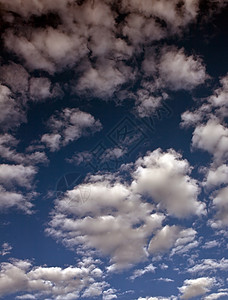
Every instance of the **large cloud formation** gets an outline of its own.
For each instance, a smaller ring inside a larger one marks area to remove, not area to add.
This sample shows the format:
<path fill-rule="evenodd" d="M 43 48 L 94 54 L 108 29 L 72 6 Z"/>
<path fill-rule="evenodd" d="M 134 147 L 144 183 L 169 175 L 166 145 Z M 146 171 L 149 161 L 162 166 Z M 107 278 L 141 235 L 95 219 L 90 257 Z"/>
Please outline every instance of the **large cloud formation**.
<path fill-rule="evenodd" d="M 56 202 L 47 233 L 60 240 L 69 247 L 86 250 L 95 249 L 108 256 L 112 264 L 109 268 L 110 271 L 128 267 L 146 259 L 149 254 L 167 251 L 174 246 L 182 249 L 184 245 L 193 241 L 196 232 L 192 229 L 186 230 L 178 226 L 168 226 L 162 227 L 166 214 L 180 218 L 204 214 L 205 205 L 197 200 L 199 189 L 195 180 L 190 178 L 188 174 L 191 169 L 187 161 L 182 159 L 181 155 L 172 150 L 164 153 L 159 149 L 137 160 L 133 167 L 123 165 L 123 169 L 130 167 L 129 174 L 132 178 L 131 182 L 127 182 L 120 174 L 114 174 L 96 175 L 88 177 L 87 181 L 77 186 L 68 192 Z"/>
<path fill-rule="evenodd" d="M 182 121 L 181 125 L 184 127 L 195 127 L 192 136 L 192 147 L 194 150 L 199 149 L 208 152 L 211 156 L 211 165 L 203 169 L 205 176 L 203 183 L 206 192 L 210 193 L 209 198 L 213 200 L 210 204 L 210 209 L 215 212 L 213 219 L 209 220 L 209 224 L 214 228 L 226 227 L 228 223 L 227 180 L 227 172 L 228 164 L 227 166 L 228 152 L 228 134 L 227 119 L 228 107 L 227 103 L 228 93 L 228 75 L 226 75 L 220 79 L 220 86 L 215 89 L 212 95 L 202 100 L 200 105 L 195 109 L 187 111 L 182 114 Z"/>

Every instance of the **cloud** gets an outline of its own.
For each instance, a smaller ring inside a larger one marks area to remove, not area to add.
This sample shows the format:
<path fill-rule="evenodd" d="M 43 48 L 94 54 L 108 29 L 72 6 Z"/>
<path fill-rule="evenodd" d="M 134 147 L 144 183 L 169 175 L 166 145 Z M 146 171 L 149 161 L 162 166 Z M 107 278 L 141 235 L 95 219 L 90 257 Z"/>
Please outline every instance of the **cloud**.
<path fill-rule="evenodd" d="M 220 246 L 220 242 L 215 240 L 211 240 L 213 241 L 209 241 L 205 243 L 202 247 L 202 248 L 209 249 L 215 247 Z"/>
<path fill-rule="evenodd" d="M 107 270 L 112 271 L 129 267 L 138 262 L 145 260 L 147 256 L 154 252 L 153 248 L 159 251 L 167 250 L 173 246 L 177 247 L 174 253 L 184 253 L 197 244 L 194 240 L 196 232 L 191 229 L 182 229 L 177 226 L 172 227 L 166 226 L 161 230 L 161 234 L 156 231 L 162 227 L 162 223 L 165 218 L 164 212 L 168 212 L 180 218 L 203 213 L 204 205 L 197 201 L 198 188 L 195 183 L 187 174 L 190 168 L 186 160 L 182 160 L 181 156 L 173 150 L 164 153 L 159 149 L 137 160 L 128 170 L 127 178 L 132 177 L 133 181 L 127 182 L 118 174 L 107 173 L 103 175 L 99 173 L 89 177 L 82 183 L 76 186 L 71 190 L 66 192 L 61 199 L 56 199 L 55 207 L 52 213 L 52 218 L 46 232 L 72 249 L 96 249 L 104 255 L 109 256 L 111 265 Z M 158 237 L 165 231 L 170 232 L 166 236 L 171 238 L 165 238 L 163 243 Z M 147 244 L 151 238 L 153 237 L 147 250 Z M 183 190 L 179 193 L 180 182 Z M 166 192 L 163 186 L 167 187 Z"/>
<path fill-rule="evenodd" d="M 210 291 L 210 290 L 215 283 L 215 279 L 214 278 L 206 277 L 203 277 L 194 279 L 186 280 L 185 279 L 183 286 L 179 288 L 179 290 L 181 293 L 180 299 L 190 299 L 194 297 L 203 295 Z"/>
<path fill-rule="evenodd" d="M 227 197 L 227 176 L 228 168 L 226 163 L 228 156 L 228 131 L 226 119 L 228 113 L 226 100 L 228 95 L 228 76 L 226 75 L 220 79 L 220 86 L 215 89 L 211 95 L 204 99 L 201 99 L 199 107 L 197 107 L 192 111 L 186 111 L 182 116 L 182 121 L 181 126 L 186 127 L 192 126 L 195 127 L 192 137 L 192 146 L 193 150 L 198 149 L 206 151 L 212 156 L 212 161 L 210 167 L 201 168 L 201 169 L 205 175 L 205 177 L 202 183 L 207 193 L 211 193 L 210 198 L 212 202 L 209 207 L 210 211 L 215 211 L 215 215 L 207 223 L 215 229 L 223 226 L 227 226 L 227 206 L 224 199 Z"/>
<path fill-rule="evenodd" d="M 7 187 L 11 187 L 15 185 L 22 187 L 26 187 L 27 189 L 31 188 L 31 181 L 33 180 L 34 176 L 36 173 L 36 169 L 32 166 L 15 165 L 1 164 L 0 167 L 0 184 L 2 184 Z"/>
<path fill-rule="evenodd" d="M 140 277 L 147 273 L 154 273 L 156 269 L 155 265 L 154 267 L 153 264 L 150 264 L 143 269 L 138 269 L 134 271 L 133 275 L 130 276 L 130 279 L 133 280 L 137 278 L 138 277 Z"/>
<path fill-rule="evenodd" d="M 188 272 L 193 273 L 202 273 L 215 272 L 218 270 L 224 271 L 228 270 L 228 260 L 224 258 L 220 259 L 222 260 L 210 259 L 203 259 L 200 264 L 197 264 L 191 268 L 188 269 Z"/>
<path fill-rule="evenodd" d="M 200 125 L 196 127 L 193 133 L 192 142 L 192 146 L 195 148 L 201 149 L 207 151 L 211 154 L 212 154 L 216 162 L 221 162 L 227 159 L 228 157 L 228 128 L 227 128 L 221 124 L 220 123 L 218 119 L 210 119 L 206 124 Z"/>
<path fill-rule="evenodd" d="M 101 130 L 102 126 L 99 120 L 95 120 L 93 116 L 89 113 L 83 112 L 78 109 L 74 108 L 70 109 L 71 108 L 65 108 L 62 112 L 58 113 L 50 118 L 48 122 L 48 126 L 52 132 L 45 134 L 41 137 L 41 141 L 46 144 L 47 147 L 50 148 L 50 151 L 56 151 L 60 149 L 60 147 L 65 146 L 69 143 L 78 139 L 82 136 L 86 136 L 94 133 Z"/>
<path fill-rule="evenodd" d="M 220 292 L 216 293 L 213 293 L 205 297 L 204 300 L 214 300 L 222 298 L 220 297 L 228 296 L 228 293 L 226 292 Z"/>
<path fill-rule="evenodd" d="M 65 194 L 65 197 L 56 203 L 55 213 L 50 223 L 50 228 L 46 231 L 51 235 L 65 241 L 70 247 L 82 244 L 84 248 L 95 248 L 106 255 L 111 256 L 111 262 L 113 265 L 110 270 L 122 269 L 130 266 L 135 263 L 146 259 L 146 252 L 144 248 L 148 237 L 156 228 L 160 227 L 165 215 L 157 213 L 153 213 L 153 205 L 141 202 L 140 197 L 131 193 L 128 187 L 118 182 L 112 183 L 106 180 L 85 184 L 81 184 Z M 85 201 L 81 202 L 81 194 L 80 190 L 82 190 L 83 194 L 87 194 Z M 71 218 L 72 214 L 78 218 Z"/>
<path fill-rule="evenodd" d="M 37 171 L 33 166 L 13 165 L 5 164 L 1 164 L 0 167 L 0 210 L 7 209 L 14 206 L 26 212 L 27 213 L 31 213 L 32 204 L 31 204 L 30 200 L 35 196 L 35 192 L 26 192 L 26 189 L 29 190 L 32 188 L 33 179 L 37 172 Z M 22 193 L 21 189 L 25 191 Z"/>
<path fill-rule="evenodd" d="M 167 225 L 160 230 L 159 230 L 149 243 L 148 250 L 151 253 L 156 253 L 165 252 L 169 250 L 171 248 L 173 248 L 171 254 L 171 255 L 184 253 L 191 249 L 192 243 L 193 243 L 194 247 L 198 246 L 198 242 L 196 243 L 192 241 L 194 241 L 196 233 L 197 232 L 192 229 L 183 229 L 178 226 L 172 225 L 174 226 L 171 226 Z"/>
<path fill-rule="evenodd" d="M 206 176 L 204 183 L 205 187 L 209 189 L 213 189 L 218 187 L 224 184 L 227 184 L 228 182 L 228 165 L 224 164 L 221 165 L 215 169 L 214 168 L 210 168 L 207 173 Z"/>
<path fill-rule="evenodd" d="M 187 90 L 191 90 L 197 86 L 205 82 L 208 77 L 206 74 L 205 66 L 202 63 L 201 58 L 192 56 L 186 56 L 183 48 L 179 50 L 174 47 L 170 47 L 172 48 L 167 47 L 162 49 L 162 55 L 160 59 L 159 70 L 161 78 L 165 81 L 168 86 L 171 90 L 179 90 L 183 89 Z"/>
<path fill-rule="evenodd" d="M 41 163 L 45 164 L 48 163 L 48 159 L 45 153 L 40 151 L 36 151 L 31 153 L 19 153 L 16 149 L 17 145 L 19 144 L 19 140 L 18 140 L 13 136 L 10 134 L 5 133 L 5 134 L 0 135 L 0 154 L 3 160 L 8 161 L 6 162 L 11 162 L 28 165 L 35 165 Z"/>
<path fill-rule="evenodd" d="M 228 205 L 227 201 L 228 193 L 228 185 L 227 187 L 220 189 L 215 197 L 214 199 L 213 197 L 213 204 L 216 211 L 216 213 L 214 218 L 215 219 L 209 222 L 210 224 L 213 228 L 217 228 L 221 227 L 228 226 Z"/>
<path fill-rule="evenodd" d="M 12 96 L 12 94 L 8 87 L 5 86 L 0 84 L 0 123 L 2 130 L 7 130 L 12 129 L 18 126 L 23 122 L 27 122 L 26 121 L 25 113 L 20 104 L 17 103 Z"/>
<path fill-rule="evenodd" d="M 177 297 L 176 297 L 172 295 L 173 296 L 167 297 L 169 298 L 160 296 L 156 297 L 144 297 L 146 298 L 139 297 L 138 300 L 177 300 Z"/>
<path fill-rule="evenodd" d="M 101 295 L 103 291 L 108 285 L 107 283 L 102 280 L 103 273 L 101 269 L 96 266 L 96 262 L 92 260 L 88 261 L 88 260 L 81 261 L 77 266 L 71 266 L 63 268 L 55 267 L 32 266 L 31 262 L 24 260 L 13 260 L 10 262 L 1 263 L 0 268 L 0 296 L 4 296 L 21 292 L 39 293 L 39 297 L 52 297 L 49 299 L 54 299 L 58 300 L 63 299 L 79 299 L 83 294 L 88 297 L 94 297 L 94 288 L 96 291 L 96 295 Z M 17 297 L 17 299 L 36 299 L 36 296 L 31 295 L 22 295 L 21 297 Z"/>
<path fill-rule="evenodd" d="M 13 249 L 11 245 L 8 243 L 6 242 L 2 244 L 2 250 L 0 251 L 0 255 L 4 256 L 10 254 L 11 250 Z"/>
<path fill-rule="evenodd" d="M 132 183 L 132 187 L 134 191 L 151 197 L 156 204 L 162 209 L 166 209 L 169 214 L 179 217 L 186 217 L 195 214 L 200 214 L 204 213 L 204 204 L 197 201 L 197 196 L 199 193 L 199 188 L 196 181 L 190 178 L 188 174 L 192 171 L 187 160 L 182 160 L 180 154 L 172 150 L 163 153 L 160 148 L 154 151 L 155 152 L 150 153 L 144 157 L 137 160 L 135 164 L 136 168 L 133 174 L 134 181 Z"/>
<path fill-rule="evenodd" d="M 181 6 L 178 0 L 167 3 L 167 1 L 152 1 L 144 0 L 140 2 L 127 0 L 118 2 L 112 1 L 84 1 L 80 3 L 70 0 L 62 2 L 58 1 L 24 1 L 22 8 L 18 2 L 6 3 L 2 0 L 0 2 L 3 8 L 2 14 L 7 21 L 4 36 L 4 46 L 6 50 L 14 53 L 22 64 L 31 72 L 35 70 L 43 70 L 52 75 L 63 72 L 67 69 L 72 70 L 73 77 L 70 83 L 70 90 L 78 95 L 94 96 L 104 99 L 113 97 L 123 88 L 130 94 L 128 87 L 139 83 L 138 79 L 145 77 L 143 73 L 147 67 L 144 61 L 142 69 L 131 62 L 139 59 L 146 48 L 167 38 L 174 36 L 180 37 L 190 24 L 197 21 L 199 14 L 200 0 L 182 1 Z M 159 70 L 164 86 L 174 90 L 183 89 L 190 90 L 203 83 L 207 78 L 204 66 L 198 56 L 186 56 L 183 49 L 178 50 L 174 47 L 164 47 L 162 55 L 153 59 Z M 147 108 L 154 109 L 161 95 L 149 95 L 143 102 L 139 94 L 138 98 L 141 114 L 145 113 Z M 40 91 L 41 98 L 50 96 L 48 84 L 46 79 L 46 85 Z M 40 16 L 45 17 L 46 22 L 39 25 Z M 31 98 L 37 98 L 32 96 L 35 90 L 31 88 Z M 28 88 L 28 84 L 24 78 L 26 89 Z M 150 84 L 157 80 L 153 78 Z M 18 25 L 15 30 L 14 23 Z"/>

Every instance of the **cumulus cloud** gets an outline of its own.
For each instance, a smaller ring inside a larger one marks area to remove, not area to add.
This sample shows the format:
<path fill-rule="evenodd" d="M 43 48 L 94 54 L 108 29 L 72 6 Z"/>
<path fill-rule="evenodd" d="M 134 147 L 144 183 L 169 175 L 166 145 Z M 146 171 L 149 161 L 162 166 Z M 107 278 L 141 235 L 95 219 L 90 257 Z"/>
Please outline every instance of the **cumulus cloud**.
<path fill-rule="evenodd" d="M 198 246 L 198 242 L 193 242 L 195 238 L 196 233 L 197 232 L 192 229 L 183 229 L 178 226 L 172 225 L 174 226 L 171 226 L 167 225 L 160 230 L 159 230 L 149 243 L 148 250 L 151 253 L 167 252 L 170 248 L 173 248 L 171 254 L 172 255 L 177 254 L 181 254 L 186 252 L 193 247 L 191 246 L 194 245 L 194 247 Z"/>
<path fill-rule="evenodd" d="M 90 114 L 79 110 L 75 108 L 69 109 L 71 108 L 65 108 L 62 112 L 58 113 L 50 118 L 48 122 L 48 125 L 51 131 L 51 133 L 44 134 L 41 138 L 41 141 L 46 144 L 47 147 L 50 148 L 50 151 L 57 151 L 61 146 L 65 146 L 69 143 L 78 139 L 82 136 L 84 136 L 95 133 L 97 131 L 101 130 L 102 126 L 99 120 L 95 120 L 95 118 Z"/>
<path fill-rule="evenodd" d="M 110 270 L 128 267 L 135 263 L 146 259 L 146 241 L 148 237 L 156 228 L 160 227 L 165 215 L 153 212 L 154 208 L 151 204 L 141 202 L 140 197 L 131 193 L 127 186 L 117 182 L 113 184 L 107 181 L 97 182 L 79 185 L 67 193 L 63 199 L 57 202 L 56 211 L 50 223 L 50 228 L 46 231 L 50 234 L 65 241 L 70 246 L 81 244 L 86 247 L 99 249 L 103 254 L 111 256 L 111 262 L 113 265 Z M 80 189 L 84 189 L 84 194 L 89 191 L 89 196 L 82 204 Z M 78 217 L 75 219 L 71 217 L 72 214 Z"/>
<path fill-rule="evenodd" d="M 210 225 L 214 228 L 220 228 L 218 227 L 228 226 L 228 205 L 227 201 L 228 193 L 228 187 L 226 187 L 221 189 L 220 189 L 217 194 L 213 199 L 213 204 L 216 211 L 216 213 L 214 219 L 214 220 L 209 221 Z"/>
<path fill-rule="evenodd" d="M 201 277 L 195 279 L 185 280 L 183 286 L 179 288 L 179 292 L 180 291 L 182 295 L 179 297 L 182 299 L 190 299 L 194 297 L 203 295 L 210 291 L 210 290 L 213 286 L 215 284 L 215 280 L 214 278 L 206 277 Z"/>
<path fill-rule="evenodd" d="M 142 70 L 131 63 L 140 57 L 146 48 L 158 42 L 175 35 L 180 36 L 191 22 L 196 22 L 199 14 L 200 0 L 182 1 L 181 3 L 177 0 L 168 3 L 164 0 L 151 2 L 147 0 L 137 1 L 92 1 L 84 1 L 80 2 L 69 0 L 63 2 L 59 1 L 38 1 L 24 1 L 22 6 L 18 0 L 13 3 L 6 3 L 1 0 L 4 19 L 7 20 L 4 35 L 4 47 L 9 51 L 13 52 L 26 67 L 31 72 L 35 70 L 43 70 L 52 75 L 70 68 L 75 75 L 72 79 L 71 90 L 76 93 L 96 96 L 105 99 L 110 98 L 125 85 L 135 85 L 138 78 L 144 76 L 142 71 L 146 69 L 145 64 Z M 175 90 L 182 89 L 189 90 L 204 82 L 207 77 L 202 61 L 196 56 L 186 56 L 183 49 L 178 50 L 174 47 L 164 47 L 161 59 L 155 55 L 154 59 L 164 83 L 164 88 L 168 87 Z M 160 95 L 149 95 L 144 103 L 139 95 L 138 100 L 141 104 L 140 110 L 146 111 L 146 107 L 155 108 Z M 40 98 L 50 96 L 47 79 L 46 83 L 40 92 Z M 40 17 L 45 17 L 46 23 L 39 27 L 39 21 Z M 25 89 L 29 88 L 25 79 Z M 15 30 L 14 22 L 19 25 Z M 22 22 L 26 18 L 26 25 Z"/>
<path fill-rule="evenodd" d="M 227 159 L 228 157 L 228 128 L 227 128 L 221 124 L 220 123 L 218 119 L 210 119 L 206 124 L 200 125 L 196 127 L 193 133 L 192 143 L 193 147 L 207 151 L 212 154 L 215 160 L 219 162 Z"/>
<path fill-rule="evenodd" d="M 228 131 L 226 119 L 227 115 L 227 101 L 226 101 L 228 94 L 228 76 L 226 75 L 220 79 L 220 87 L 216 88 L 212 94 L 205 99 L 201 99 L 199 107 L 198 107 L 192 111 L 186 111 L 182 116 L 182 126 L 187 127 L 191 126 L 195 127 L 192 136 L 192 146 L 193 150 L 199 149 L 208 152 L 212 157 L 212 161 L 209 167 L 201 168 L 201 169 L 205 175 L 202 185 L 205 187 L 205 191 L 211 193 L 210 198 L 212 202 L 209 207 L 216 214 L 207 222 L 215 229 L 223 226 L 227 226 L 227 207 L 225 199 L 227 198 L 227 164 L 226 164 L 228 156 Z"/>
<path fill-rule="evenodd" d="M 225 271 L 228 270 L 228 260 L 224 258 L 220 260 L 212 259 L 206 259 L 202 260 L 199 264 L 194 265 L 194 266 L 188 269 L 188 272 L 193 273 L 201 273 L 216 272 L 217 270 L 221 270 Z"/>
<path fill-rule="evenodd" d="M 132 187 L 135 192 L 144 194 L 152 198 L 158 205 L 161 209 L 166 209 L 169 214 L 179 217 L 186 217 L 193 214 L 203 214 L 205 205 L 202 203 L 197 201 L 197 197 L 199 193 L 199 188 L 196 181 L 188 176 L 191 171 L 191 168 L 186 160 L 181 159 L 181 155 L 173 150 L 170 150 L 165 153 L 158 149 L 151 153 L 150 153 L 144 157 L 137 160 L 135 164 L 136 168 L 133 174 L 134 180 L 132 183 Z"/>
<path fill-rule="evenodd" d="M 61 199 L 57 199 L 50 223 L 47 229 L 48 234 L 60 240 L 65 244 L 71 247 L 79 246 L 85 249 L 97 249 L 103 254 L 109 256 L 111 265 L 107 270 L 111 271 L 128 267 L 146 259 L 147 255 L 157 251 L 167 250 L 175 246 L 175 253 L 185 253 L 192 247 L 191 242 L 196 246 L 194 239 L 196 232 L 191 229 L 182 229 L 177 226 L 172 227 L 166 226 L 162 229 L 160 234 L 156 231 L 162 227 L 162 223 L 165 218 L 164 212 L 167 211 L 180 218 L 203 213 L 204 205 L 197 201 L 198 188 L 193 180 L 185 174 L 189 172 L 189 164 L 178 154 L 172 150 L 164 153 L 159 149 L 137 160 L 131 170 L 129 175 L 134 179 L 129 184 L 118 174 L 96 174 L 87 178 L 85 182 L 76 186 L 73 190 L 67 192 Z M 169 188 L 162 196 L 158 197 L 165 186 Z M 180 199 L 178 191 L 180 187 L 180 182 L 183 188 Z M 156 194 L 147 194 L 150 186 L 154 187 L 149 192 L 153 190 Z M 153 237 L 147 250 L 147 244 L 151 235 Z M 150 201 L 145 201 L 145 195 L 149 196 Z M 175 207 L 181 207 L 176 214 Z M 163 234 L 168 231 L 163 241 Z M 168 190 L 171 185 L 173 191 Z M 176 181 L 171 181 L 176 177 Z"/>
<path fill-rule="evenodd" d="M 209 169 L 206 175 L 205 182 L 204 180 L 204 184 L 208 189 L 212 189 L 228 183 L 228 166 L 225 164 L 223 164 L 216 168 L 217 169 L 213 168 Z"/>
<path fill-rule="evenodd" d="M 83 294 L 88 297 L 95 297 L 94 290 L 96 290 L 96 296 L 101 295 L 103 291 L 108 285 L 102 278 L 103 274 L 102 270 L 98 267 L 96 262 L 90 259 L 90 261 L 86 260 L 82 261 L 76 266 L 71 266 L 63 268 L 57 267 L 53 267 L 33 266 L 30 261 L 22 260 L 15 260 L 15 259 L 10 262 L 1 263 L 0 268 L 0 296 L 4 296 L 21 292 L 28 292 L 31 294 L 25 294 L 16 298 L 19 299 L 37 299 L 36 296 L 30 293 L 38 293 L 39 297 L 51 297 L 49 298 L 58 300 L 63 299 L 79 299 Z"/>
<path fill-rule="evenodd" d="M 10 134 L 5 133 L 5 134 L 0 135 L 0 154 L 3 160 L 7 161 L 8 162 L 12 162 L 27 165 L 35 165 L 41 163 L 45 164 L 48 163 L 48 159 L 45 153 L 41 151 L 32 151 L 32 153 L 21 153 L 17 151 L 17 145 L 19 144 L 19 140 L 18 140 L 13 136 Z"/>
<path fill-rule="evenodd" d="M 30 190 L 32 187 L 34 177 L 38 171 L 32 166 L 14 165 L 5 164 L 1 164 L 0 167 L 0 210 L 7 209 L 14 206 L 28 213 L 32 213 L 31 212 L 32 205 L 30 201 L 35 194 L 34 192 L 30 193 L 24 192 L 22 193 L 21 189 Z"/>
<path fill-rule="evenodd" d="M 26 118 L 25 113 L 23 109 L 20 104 L 18 104 L 12 96 L 12 94 L 9 88 L 5 86 L 0 84 L 0 121 L 1 129 L 4 130 L 8 130 L 14 128 L 19 125 L 23 122 L 26 122 Z"/>
<path fill-rule="evenodd" d="M 162 52 L 163 52 L 160 60 L 159 69 L 160 74 L 161 78 L 165 81 L 170 89 L 175 90 L 179 90 L 183 89 L 187 90 L 191 90 L 197 86 L 205 82 L 207 78 L 205 67 L 202 63 L 201 59 L 197 57 L 192 56 L 186 56 L 183 48 L 179 50 L 176 48 L 172 47 L 170 48 L 164 48 Z"/>

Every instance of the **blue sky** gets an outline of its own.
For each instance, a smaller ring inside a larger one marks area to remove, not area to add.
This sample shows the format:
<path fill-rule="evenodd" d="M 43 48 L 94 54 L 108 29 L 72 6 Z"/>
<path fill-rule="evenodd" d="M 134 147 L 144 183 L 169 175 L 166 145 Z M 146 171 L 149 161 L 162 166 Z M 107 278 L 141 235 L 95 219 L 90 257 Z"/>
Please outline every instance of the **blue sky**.
<path fill-rule="evenodd" d="M 130 0 L 112 1 L 35 0 L 11 1 L 0 0 L 1 39 L 0 80 L 0 231 L 0 299 L 72 300 L 76 299 L 171 300 L 186 299 L 201 300 L 228 299 L 228 259 L 227 255 L 228 197 L 228 135 L 227 118 L 228 114 L 227 35 L 227 1 L 175 0 Z"/>

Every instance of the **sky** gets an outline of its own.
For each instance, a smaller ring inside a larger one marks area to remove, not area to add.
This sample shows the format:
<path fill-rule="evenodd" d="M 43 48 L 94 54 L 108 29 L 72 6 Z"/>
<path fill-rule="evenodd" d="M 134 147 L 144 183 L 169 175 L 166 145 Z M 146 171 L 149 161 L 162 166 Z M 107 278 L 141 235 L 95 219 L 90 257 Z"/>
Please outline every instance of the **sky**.
<path fill-rule="evenodd" d="M 228 65 L 227 53 L 228 2 L 224 0 L 6 0 L 0 0 L 0 214 L 0 299 L 72 300 L 76 299 L 113 300 L 177 300 L 182 299 L 205 300 L 228 299 L 228 248 L 227 244 L 228 208 Z"/>

